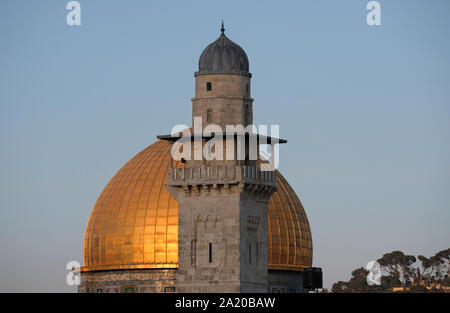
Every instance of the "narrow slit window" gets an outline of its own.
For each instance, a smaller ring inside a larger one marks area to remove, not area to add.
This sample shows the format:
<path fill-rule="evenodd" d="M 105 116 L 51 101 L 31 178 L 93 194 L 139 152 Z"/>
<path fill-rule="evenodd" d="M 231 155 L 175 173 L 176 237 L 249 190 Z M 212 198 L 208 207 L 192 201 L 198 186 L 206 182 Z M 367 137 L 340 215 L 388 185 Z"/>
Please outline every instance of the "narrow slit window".
<path fill-rule="evenodd" d="M 207 111 L 207 122 L 210 123 L 212 122 L 212 111 L 213 110 L 209 109 Z"/>
<path fill-rule="evenodd" d="M 195 261 L 196 255 L 196 244 L 195 240 L 191 240 L 191 266 L 194 267 L 195 267 L 196 259 Z"/>
<path fill-rule="evenodd" d="M 209 243 L 209 263 L 212 263 L 212 243 Z"/>
<path fill-rule="evenodd" d="M 252 264 L 252 262 L 251 255 L 252 257 L 251 249 L 251 247 L 252 249 L 251 244 L 249 244 L 249 251 L 248 249 L 249 253 L 249 264 Z"/>
<path fill-rule="evenodd" d="M 206 86 L 207 91 L 211 91 L 212 89 L 212 83 L 210 82 L 208 82 L 207 81 Z"/>

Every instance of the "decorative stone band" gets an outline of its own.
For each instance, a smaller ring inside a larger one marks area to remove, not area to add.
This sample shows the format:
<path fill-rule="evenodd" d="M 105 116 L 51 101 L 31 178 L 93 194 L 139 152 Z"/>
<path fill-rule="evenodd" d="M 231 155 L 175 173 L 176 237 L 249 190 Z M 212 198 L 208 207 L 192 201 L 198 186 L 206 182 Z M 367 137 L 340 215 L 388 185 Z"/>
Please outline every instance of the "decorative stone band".
<path fill-rule="evenodd" d="M 125 270 L 130 269 L 178 269 L 178 263 L 176 262 L 159 263 L 155 262 L 145 262 L 143 263 L 129 263 L 123 264 L 103 265 L 99 265 L 85 266 L 81 267 L 80 272 L 96 271 L 120 270 L 123 269 Z"/>
<path fill-rule="evenodd" d="M 211 100 L 212 99 L 222 99 L 239 100 L 243 100 L 251 102 L 254 102 L 254 98 L 252 98 L 245 96 L 233 96 L 221 95 L 217 95 L 217 96 L 199 97 L 197 97 L 191 98 L 191 101 L 193 101 L 205 99 Z"/>
<path fill-rule="evenodd" d="M 263 197 L 269 197 L 276 189 L 276 179 L 275 172 L 271 171 L 262 171 L 258 168 L 254 166 L 244 166 L 234 165 L 230 166 L 222 165 L 217 166 L 206 166 L 191 168 L 169 168 L 168 175 L 168 186 L 179 187 L 183 187 L 186 196 L 190 196 L 191 194 L 198 195 L 202 192 L 209 196 L 211 189 L 218 193 L 223 189 L 229 194 L 231 191 L 231 185 L 236 185 L 240 184 L 240 190 L 249 192 L 256 196 Z"/>
<path fill-rule="evenodd" d="M 231 71 L 213 70 L 201 70 L 203 71 L 198 71 L 194 73 L 194 77 L 198 76 L 199 75 L 215 75 L 219 74 L 222 75 L 226 74 L 231 75 L 240 75 L 252 78 L 252 74 L 246 71 Z"/>

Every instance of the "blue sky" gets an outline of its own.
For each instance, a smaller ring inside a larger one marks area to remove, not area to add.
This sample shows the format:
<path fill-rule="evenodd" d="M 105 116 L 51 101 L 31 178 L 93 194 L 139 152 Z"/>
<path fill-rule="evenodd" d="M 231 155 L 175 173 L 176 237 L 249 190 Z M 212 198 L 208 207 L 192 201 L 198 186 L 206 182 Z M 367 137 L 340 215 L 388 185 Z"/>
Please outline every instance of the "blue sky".
<path fill-rule="evenodd" d="M 71 260 L 81 261 L 84 231 L 92 206 L 106 183 L 127 160 L 154 141 L 156 135 L 169 132 L 174 124 L 189 124 L 191 120 L 191 99 L 194 94 L 194 74 L 201 51 L 219 35 L 220 21 L 224 19 L 227 36 L 244 48 L 249 57 L 256 124 L 280 124 L 280 136 L 288 139 L 288 144 L 281 147 L 280 169 L 299 195 L 308 214 L 314 240 L 314 265 L 323 267 L 325 285 L 350 277 L 350 271 L 396 248 L 408 253 L 429 255 L 449 247 L 450 197 L 450 3 L 446 0 L 411 0 L 381 1 L 382 26 L 367 26 L 366 0 L 344 1 L 155 1 L 81 0 L 82 25 L 69 27 L 66 23 L 66 1 L 39 1 L 5 0 L 0 3 L 0 276 L 0 291 L 75 291 L 65 284 L 65 264 Z"/>

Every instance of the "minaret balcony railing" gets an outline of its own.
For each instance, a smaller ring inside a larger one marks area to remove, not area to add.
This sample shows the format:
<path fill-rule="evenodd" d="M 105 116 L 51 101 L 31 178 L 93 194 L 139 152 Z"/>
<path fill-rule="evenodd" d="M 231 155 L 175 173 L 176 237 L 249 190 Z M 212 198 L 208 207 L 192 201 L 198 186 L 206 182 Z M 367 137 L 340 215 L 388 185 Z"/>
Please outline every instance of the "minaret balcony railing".
<path fill-rule="evenodd" d="M 207 183 L 212 184 L 216 183 L 237 184 L 241 182 L 245 183 L 269 185 L 270 186 L 276 183 L 274 171 L 263 171 L 255 166 L 247 166 L 233 165 L 229 166 L 225 165 L 220 165 L 216 166 L 205 166 L 189 168 L 169 168 L 168 179 L 168 185 L 192 185 L 196 184 L 201 185 Z"/>

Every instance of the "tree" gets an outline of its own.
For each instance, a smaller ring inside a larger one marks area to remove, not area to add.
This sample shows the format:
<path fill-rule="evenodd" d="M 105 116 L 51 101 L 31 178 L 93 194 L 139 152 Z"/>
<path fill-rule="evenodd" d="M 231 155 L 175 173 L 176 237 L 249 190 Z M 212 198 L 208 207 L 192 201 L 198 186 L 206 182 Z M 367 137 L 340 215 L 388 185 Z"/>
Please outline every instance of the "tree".
<path fill-rule="evenodd" d="M 360 268 L 353 270 L 351 279 L 347 282 L 339 281 L 333 284 L 331 292 L 336 293 L 358 293 L 379 292 L 382 290 L 382 287 L 376 286 L 371 286 L 367 284 L 367 276 L 369 273 L 365 268 L 361 267 Z"/>
<path fill-rule="evenodd" d="M 418 267 L 416 271 L 416 275 L 415 280 L 416 284 L 418 284 L 422 281 L 424 281 L 425 285 L 429 285 L 433 276 L 434 270 L 435 272 L 435 267 L 437 262 L 436 258 L 430 257 L 432 258 L 427 258 L 422 255 L 419 255 L 418 258 L 421 263 L 422 270 Z"/>
<path fill-rule="evenodd" d="M 450 255 L 450 248 L 448 249 L 437 252 L 434 257 L 436 262 L 436 272 L 437 270 L 436 276 L 435 274 L 437 280 L 444 280 L 449 275 Z"/>
<path fill-rule="evenodd" d="M 378 261 L 383 269 L 385 270 L 392 276 L 400 278 L 402 283 L 402 286 L 406 286 L 407 282 L 411 281 L 415 275 L 415 269 L 412 265 L 416 262 L 416 257 L 412 255 L 406 255 L 401 251 L 392 251 L 394 252 L 384 254 Z"/>
<path fill-rule="evenodd" d="M 383 270 L 387 275 L 382 276 L 380 286 L 367 285 L 367 276 L 369 272 L 362 267 L 356 269 L 352 271 L 352 276 L 348 282 L 343 281 L 339 281 L 333 284 L 330 292 L 337 293 L 360 293 L 383 292 L 392 292 L 394 287 L 404 287 L 402 292 L 444 292 L 443 286 L 450 286 L 450 248 L 439 252 L 429 258 L 422 255 L 416 257 L 412 255 L 406 255 L 401 251 L 394 251 L 384 254 L 378 261 Z"/>
<path fill-rule="evenodd" d="M 347 282 L 339 281 L 335 283 L 332 286 L 331 292 L 334 293 L 342 293 L 351 292 L 349 291 L 348 290 L 348 284 Z"/>
<path fill-rule="evenodd" d="M 423 255 L 419 255 L 418 258 L 421 263 L 422 270 L 418 267 L 416 270 L 415 278 L 415 282 L 418 283 L 421 281 L 424 281 L 425 285 L 429 286 L 431 282 L 437 282 L 444 281 L 445 277 L 448 276 L 448 269 L 450 258 L 450 249 L 446 249 L 438 252 L 433 256 L 429 258 L 424 257 Z"/>
<path fill-rule="evenodd" d="M 395 287 L 401 287 L 402 284 L 400 280 L 399 273 L 395 275 L 390 275 L 382 276 L 381 279 L 381 285 L 383 290 L 385 291 L 389 291 L 393 289 Z"/>
<path fill-rule="evenodd" d="M 352 293 L 353 292 L 359 293 L 364 292 L 368 292 L 369 290 L 369 286 L 367 283 L 366 279 L 369 272 L 365 269 L 361 267 L 352 271 L 352 278 L 348 281 L 348 286 Z"/>

